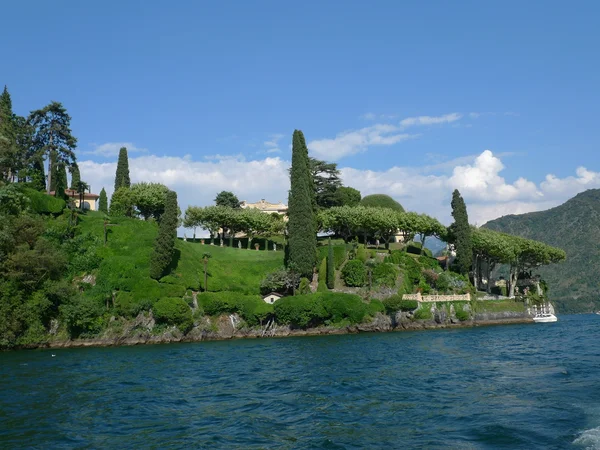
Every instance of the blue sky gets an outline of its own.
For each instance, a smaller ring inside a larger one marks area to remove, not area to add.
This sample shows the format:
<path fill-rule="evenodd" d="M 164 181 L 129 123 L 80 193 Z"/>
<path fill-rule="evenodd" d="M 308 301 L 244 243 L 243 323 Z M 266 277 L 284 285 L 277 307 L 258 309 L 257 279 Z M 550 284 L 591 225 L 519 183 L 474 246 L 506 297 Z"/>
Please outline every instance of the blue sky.
<path fill-rule="evenodd" d="M 541 209 L 558 203 L 586 188 L 600 186 L 597 152 L 600 133 L 597 121 L 600 34 L 597 24 L 600 8 L 595 2 L 518 1 L 347 2 L 278 2 L 117 1 L 85 2 L 61 1 L 9 2 L 3 6 L 1 83 L 8 86 L 16 113 L 23 115 L 54 100 L 61 101 L 72 115 L 72 129 L 79 142 L 79 158 L 93 187 L 110 186 L 117 144 L 129 144 L 133 178 L 163 181 L 179 191 L 182 204 L 207 204 L 221 188 L 232 188 L 240 198 L 286 200 L 285 172 L 293 129 L 302 128 L 314 156 L 337 161 L 344 170 L 344 181 L 366 193 L 385 191 L 413 210 L 428 212 L 448 222 L 448 200 L 453 186 L 463 190 L 477 223 L 501 214 Z M 549 174 L 556 175 L 556 183 L 542 184 Z"/>

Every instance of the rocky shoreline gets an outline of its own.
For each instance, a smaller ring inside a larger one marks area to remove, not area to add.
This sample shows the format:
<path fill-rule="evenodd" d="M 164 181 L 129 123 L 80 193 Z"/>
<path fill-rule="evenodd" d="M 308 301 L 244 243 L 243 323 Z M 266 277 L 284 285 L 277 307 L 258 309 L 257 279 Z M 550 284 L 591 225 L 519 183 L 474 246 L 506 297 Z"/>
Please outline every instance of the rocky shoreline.
<path fill-rule="evenodd" d="M 132 321 L 121 320 L 120 326 L 109 329 L 101 336 L 86 339 L 62 340 L 57 337 L 35 348 L 70 348 L 124 346 L 240 339 L 251 339 L 264 338 L 352 334 L 374 332 L 414 331 L 419 330 L 438 329 L 525 323 L 533 323 L 531 314 L 509 312 L 476 314 L 472 320 L 460 321 L 453 317 L 445 317 L 435 314 L 432 320 L 414 320 L 409 313 L 398 312 L 394 317 L 378 313 L 370 322 L 341 327 L 323 326 L 305 329 L 294 329 L 288 326 L 273 325 L 257 328 L 238 327 L 241 322 L 236 315 L 222 316 L 212 321 L 206 317 L 192 328 L 186 335 L 174 326 L 157 333 L 155 329 L 155 323 L 151 313 L 141 314 Z M 115 328 L 121 330 L 116 333 Z M 113 322 L 119 322 L 118 318 Z"/>

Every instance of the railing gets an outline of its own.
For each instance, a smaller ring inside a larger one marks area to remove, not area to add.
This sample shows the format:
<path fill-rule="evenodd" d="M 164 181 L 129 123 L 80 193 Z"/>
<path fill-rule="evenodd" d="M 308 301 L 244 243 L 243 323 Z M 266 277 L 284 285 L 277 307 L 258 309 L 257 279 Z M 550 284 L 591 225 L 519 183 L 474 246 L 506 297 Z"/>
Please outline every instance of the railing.
<path fill-rule="evenodd" d="M 421 295 L 421 292 L 416 294 L 404 294 L 402 298 L 405 300 L 415 300 L 419 302 L 438 302 L 461 301 L 470 301 L 470 295 L 469 293 L 462 295 L 454 294 L 456 295 Z"/>

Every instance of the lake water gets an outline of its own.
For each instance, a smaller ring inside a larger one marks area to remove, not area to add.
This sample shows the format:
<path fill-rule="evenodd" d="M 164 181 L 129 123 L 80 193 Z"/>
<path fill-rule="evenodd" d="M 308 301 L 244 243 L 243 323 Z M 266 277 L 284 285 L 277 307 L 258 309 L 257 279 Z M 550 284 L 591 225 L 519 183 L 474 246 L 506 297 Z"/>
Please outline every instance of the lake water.
<path fill-rule="evenodd" d="M 64 349 L 0 353 L 0 448 L 322 448 L 327 449 L 374 448 L 518 448 L 527 449 L 600 448 L 600 315 L 561 316 L 559 323 L 516 325 L 394 333 L 231 341 L 114 348 Z"/>

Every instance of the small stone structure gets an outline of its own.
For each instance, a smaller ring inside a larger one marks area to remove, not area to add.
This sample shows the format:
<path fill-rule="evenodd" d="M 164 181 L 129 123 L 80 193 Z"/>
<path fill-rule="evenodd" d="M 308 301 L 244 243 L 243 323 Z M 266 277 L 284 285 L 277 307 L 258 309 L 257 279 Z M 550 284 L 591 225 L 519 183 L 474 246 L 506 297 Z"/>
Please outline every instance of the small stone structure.
<path fill-rule="evenodd" d="M 403 300 L 415 300 L 419 302 L 440 302 L 463 301 L 470 301 L 471 299 L 469 293 L 462 295 L 423 295 L 420 293 L 415 294 L 405 294 L 402 296 Z"/>
<path fill-rule="evenodd" d="M 267 303 L 272 304 L 276 301 L 283 297 L 283 296 L 275 292 L 272 292 L 267 295 L 263 296 L 263 300 Z"/>

